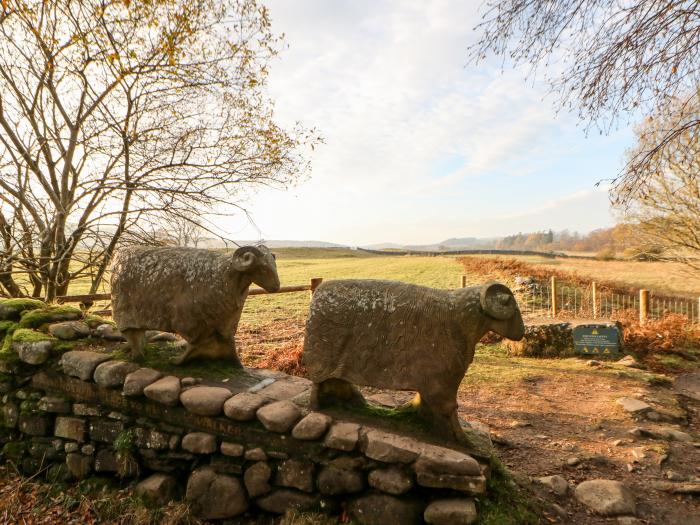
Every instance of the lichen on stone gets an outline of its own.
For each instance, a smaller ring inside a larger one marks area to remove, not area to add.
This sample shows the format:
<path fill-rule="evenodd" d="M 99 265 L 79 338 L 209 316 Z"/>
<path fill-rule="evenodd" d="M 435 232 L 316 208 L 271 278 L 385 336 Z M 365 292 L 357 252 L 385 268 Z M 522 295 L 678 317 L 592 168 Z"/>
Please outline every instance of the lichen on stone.
<path fill-rule="evenodd" d="M 176 276 L 189 284 L 201 283 L 210 281 L 212 277 L 222 275 L 232 264 L 231 256 L 207 250 L 200 250 L 167 248 L 167 256 L 163 256 L 164 249 L 149 247 L 129 247 L 119 251 L 114 261 L 112 272 L 119 275 L 126 280 L 136 280 L 146 285 L 166 282 Z"/>

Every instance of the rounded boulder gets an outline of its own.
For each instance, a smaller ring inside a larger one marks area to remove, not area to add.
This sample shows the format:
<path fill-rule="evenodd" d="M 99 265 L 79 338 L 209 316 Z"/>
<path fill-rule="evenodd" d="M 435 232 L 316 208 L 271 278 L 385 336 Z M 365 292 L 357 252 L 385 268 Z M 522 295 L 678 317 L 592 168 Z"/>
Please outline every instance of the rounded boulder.
<path fill-rule="evenodd" d="M 198 415 L 207 416 L 216 416 L 221 414 L 224 404 L 232 395 L 231 391 L 225 388 L 220 387 L 202 386 L 198 386 L 185 390 L 180 396 L 180 400 L 187 410 Z"/>

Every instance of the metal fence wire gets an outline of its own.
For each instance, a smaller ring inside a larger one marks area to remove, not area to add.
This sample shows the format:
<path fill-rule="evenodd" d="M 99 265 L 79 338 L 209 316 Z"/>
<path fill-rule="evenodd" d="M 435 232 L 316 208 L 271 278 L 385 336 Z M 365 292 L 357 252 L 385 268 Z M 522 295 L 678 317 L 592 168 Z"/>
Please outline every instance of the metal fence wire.
<path fill-rule="evenodd" d="M 584 285 L 562 282 L 531 282 L 518 285 L 513 291 L 523 314 L 529 317 L 552 317 L 594 319 L 612 319 L 624 312 L 640 316 L 640 310 L 646 306 L 646 319 L 660 319 L 672 313 L 683 316 L 693 323 L 700 323 L 700 316 L 698 300 L 682 297 L 655 296 L 653 292 L 649 293 L 647 301 L 643 304 L 639 294 L 618 292 L 606 289 L 596 288 L 595 283 Z"/>

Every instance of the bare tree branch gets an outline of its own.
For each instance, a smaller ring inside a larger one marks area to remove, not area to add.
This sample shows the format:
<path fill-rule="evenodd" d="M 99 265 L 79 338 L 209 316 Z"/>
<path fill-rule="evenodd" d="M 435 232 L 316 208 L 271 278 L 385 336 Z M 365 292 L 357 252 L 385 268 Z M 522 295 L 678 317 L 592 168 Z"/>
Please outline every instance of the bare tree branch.
<path fill-rule="evenodd" d="M 693 91 L 700 82 L 700 2 L 694 0 L 561 0 L 544 2 L 539 0 L 487 0 L 482 23 L 476 28 L 480 35 L 478 42 L 470 48 L 470 59 L 478 63 L 493 54 L 516 64 L 530 64 L 533 72 L 538 65 L 545 64 L 545 76 L 553 92 L 558 94 L 561 107 L 578 109 L 581 118 L 607 132 L 623 117 L 634 118 L 640 113 L 646 115 L 667 110 L 686 94 Z M 647 148 L 630 157 L 624 170 L 615 179 L 617 200 L 628 202 L 644 184 L 654 155 L 682 134 L 700 127 L 698 119 L 676 111 L 676 121 L 657 137 L 657 143 L 647 143 Z"/>
<path fill-rule="evenodd" d="M 661 112 L 653 115 L 637 128 L 638 143 L 628 156 L 633 157 L 641 152 L 649 155 L 646 172 L 634 198 L 622 208 L 628 219 L 638 223 L 638 235 L 642 241 L 656 250 L 657 258 L 684 262 L 691 268 L 700 269 L 700 181 L 698 177 L 700 170 L 700 126 L 677 127 L 679 115 L 697 122 L 700 118 L 700 90 L 696 90 L 693 95 L 681 98 Z M 674 128 L 673 140 L 667 138 L 669 128 Z M 627 192 L 623 185 L 615 188 L 619 192 Z"/>
<path fill-rule="evenodd" d="M 0 9 L 0 293 L 12 296 L 27 294 L 48 299 L 65 293 L 72 279 L 90 277 L 92 291 L 99 289 L 112 255 L 119 244 L 134 242 L 159 242 L 155 233 L 163 223 L 190 218 L 190 224 L 202 224 L 207 216 L 230 213 L 240 207 L 239 200 L 250 187 L 266 185 L 287 186 L 306 174 L 305 148 L 319 140 L 314 131 L 299 126 L 285 130 L 275 122 L 272 104 L 264 94 L 268 62 L 276 55 L 279 39 L 272 34 L 267 11 L 254 0 L 168 0 L 160 2 L 125 2 L 114 0 L 7 0 Z"/>

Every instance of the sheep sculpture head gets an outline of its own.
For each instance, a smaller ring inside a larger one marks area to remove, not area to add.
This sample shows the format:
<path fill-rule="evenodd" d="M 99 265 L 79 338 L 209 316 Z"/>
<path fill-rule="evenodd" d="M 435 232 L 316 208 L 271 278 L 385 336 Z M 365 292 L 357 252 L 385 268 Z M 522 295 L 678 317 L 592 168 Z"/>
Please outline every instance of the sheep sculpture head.
<path fill-rule="evenodd" d="M 511 291 L 503 284 L 491 283 L 481 286 L 451 290 L 442 290 L 391 281 L 363 280 L 325 281 L 314 293 L 307 323 L 302 360 L 314 384 L 311 397 L 311 407 L 320 408 L 337 403 L 361 404 L 365 402 L 355 385 L 419 392 L 414 404 L 436 434 L 448 440 L 464 443 L 466 439 L 457 416 L 457 390 L 474 356 L 475 345 L 487 331 L 493 331 L 509 339 L 520 340 L 524 334 L 524 324 L 516 301 Z"/>
<path fill-rule="evenodd" d="M 146 329 L 177 333 L 187 341 L 186 352 L 174 362 L 179 364 L 195 358 L 230 360 L 241 366 L 235 347 L 234 338 L 250 285 L 254 283 L 269 292 L 276 292 L 280 287 L 274 255 L 264 246 L 244 246 L 231 253 L 180 247 L 131 247 L 120 250 L 113 261 L 111 282 L 113 315 L 118 327 L 129 343 L 133 358 L 142 356 Z"/>
<path fill-rule="evenodd" d="M 479 293 L 480 304 L 483 311 L 489 318 L 486 331 L 492 331 L 508 339 L 519 341 L 524 335 L 525 327 L 516 301 L 510 289 L 505 285 L 498 283 L 488 283 L 480 288 Z"/>

